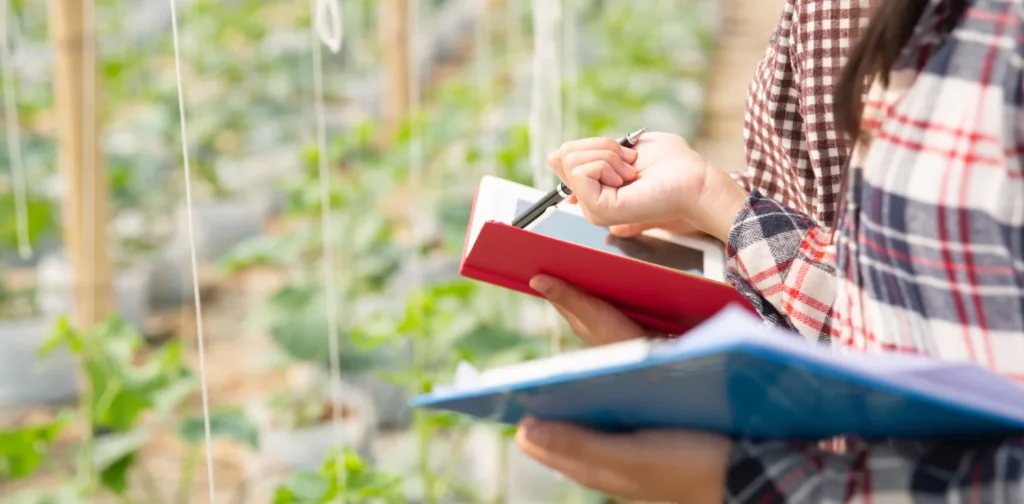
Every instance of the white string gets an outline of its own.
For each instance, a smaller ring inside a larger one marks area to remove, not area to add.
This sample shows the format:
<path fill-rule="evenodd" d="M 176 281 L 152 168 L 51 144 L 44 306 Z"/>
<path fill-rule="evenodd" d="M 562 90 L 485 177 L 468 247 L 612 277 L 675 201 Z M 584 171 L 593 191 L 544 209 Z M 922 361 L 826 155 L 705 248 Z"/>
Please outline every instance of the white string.
<path fill-rule="evenodd" d="M 534 186 L 541 189 L 548 190 L 553 186 L 555 178 L 546 165 L 545 160 L 547 153 L 557 148 L 563 136 L 562 125 L 562 77 L 559 71 L 560 40 L 558 36 L 558 26 L 561 22 L 560 5 L 556 2 L 541 0 L 533 0 L 533 26 L 534 56 L 533 63 L 532 90 L 529 125 L 530 147 L 530 161 L 533 172 Z M 543 312 L 548 326 L 554 327 L 550 335 L 549 344 L 551 353 L 555 354 L 561 351 L 562 336 L 557 313 L 552 306 L 546 306 Z"/>
<path fill-rule="evenodd" d="M 8 0 L 0 0 L 0 68 L 3 74 L 4 111 L 7 147 L 10 161 L 15 209 L 17 242 L 20 258 L 28 260 L 32 254 L 32 248 L 30 243 L 27 200 L 27 183 L 21 148 L 21 139 L 17 108 L 16 89 L 17 74 L 12 63 L 13 55 L 9 46 L 9 26 L 13 25 L 13 17 L 9 15 Z"/>
<path fill-rule="evenodd" d="M 326 320 L 328 328 L 330 378 L 333 434 L 340 442 L 345 442 L 345 433 L 342 419 L 340 357 L 340 347 L 338 327 L 338 289 L 335 276 L 334 265 L 336 258 L 334 243 L 334 228 L 330 202 L 330 182 L 327 156 L 325 107 L 324 102 L 322 52 L 320 42 L 322 41 L 335 53 L 341 48 L 340 29 L 338 39 L 325 38 L 319 27 L 323 25 L 323 17 L 333 11 L 332 15 L 340 24 L 340 7 L 332 0 L 312 0 L 311 4 L 314 23 L 311 29 L 314 88 L 320 193 L 321 201 L 322 263 L 325 286 Z M 346 468 L 343 460 L 335 464 L 336 477 L 339 484 L 346 479 Z M 324 3 L 334 5 L 335 10 L 331 11 L 323 8 Z M 337 501 L 343 503 L 345 498 L 343 492 L 339 492 Z M 319 32 L 320 40 L 316 39 Z"/>
<path fill-rule="evenodd" d="M 315 22 L 315 33 L 319 35 L 321 41 L 330 48 L 333 53 L 338 53 L 341 48 L 343 37 L 343 28 L 341 10 L 338 0 L 316 0 L 313 15 Z"/>
<path fill-rule="evenodd" d="M 206 462 L 209 487 L 209 502 L 213 504 L 215 500 L 215 486 L 212 451 L 208 392 L 206 374 L 203 323 L 193 212 L 193 203 L 191 185 L 191 169 L 189 159 L 188 139 L 183 88 L 178 30 L 175 0 L 169 0 L 172 25 L 172 35 L 175 63 L 184 172 L 188 238 L 189 242 L 195 311 L 200 379 L 205 440 Z"/>
<path fill-rule="evenodd" d="M 563 60 L 570 87 L 563 86 L 563 91 L 568 88 L 568 92 L 564 92 L 564 104 L 563 133 L 566 138 L 577 138 L 579 134 L 579 115 L 578 110 L 579 106 L 578 93 L 571 91 L 579 86 L 579 41 L 578 36 L 579 0 L 564 0 Z"/>
<path fill-rule="evenodd" d="M 422 182 L 424 165 L 422 132 L 420 128 L 420 120 L 419 116 L 421 95 L 420 84 L 420 72 L 418 52 L 420 9 L 420 0 L 408 0 L 407 41 L 406 50 L 408 54 L 409 75 L 408 98 L 410 118 L 412 117 L 410 133 L 410 179 L 413 187 L 420 187 Z"/>
<path fill-rule="evenodd" d="M 494 71 L 491 64 L 494 57 L 494 51 L 491 45 L 491 28 L 489 4 L 491 0 L 480 0 L 480 16 L 475 35 L 476 53 L 475 62 L 477 87 L 484 110 L 484 123 L 480 129 L 480 137 L 483 141 L 481 166 L 483 174 L 493 174 L 496 166 L 493 145 L 489 138 L 493 132 L 496 117 L 491 108 L 491 102 L 494 91 Z"/>

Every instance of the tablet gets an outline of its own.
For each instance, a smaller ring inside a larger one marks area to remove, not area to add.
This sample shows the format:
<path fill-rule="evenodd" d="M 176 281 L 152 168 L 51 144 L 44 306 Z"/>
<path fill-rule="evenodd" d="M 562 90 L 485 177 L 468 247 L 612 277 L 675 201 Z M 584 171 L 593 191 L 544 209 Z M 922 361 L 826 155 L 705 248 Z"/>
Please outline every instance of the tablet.
<path fill-rule="evenodd" d="M 552 212 L 531 224 L 528 230 L 543 235 L 617 255 L 624 256 L 724 283 L 725 252 L 722 245 L 715 239 L 675 235 L 659 229 L 646 231 L 637 237 L 621 238 L 613 236 L 607 228 L 591 224 L 575 204 L 562 203 Z M 508 224 L 547 193 L 541 190 L 492 176 L 485 176 L 480 184 L 472 218 L 468 251 L 486 221 L 495 221 Z"/>

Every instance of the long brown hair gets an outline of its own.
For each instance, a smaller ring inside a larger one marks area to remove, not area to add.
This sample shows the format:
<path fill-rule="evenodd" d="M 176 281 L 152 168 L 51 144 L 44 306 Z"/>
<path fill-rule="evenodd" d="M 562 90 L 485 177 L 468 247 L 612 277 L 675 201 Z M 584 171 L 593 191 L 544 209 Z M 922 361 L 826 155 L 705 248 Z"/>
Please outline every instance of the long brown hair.
<path fill-rule="evenodd" d="M 875 3 L 868 25 L 851 51 L 833 93 L 833 114 L 837 128 L 844 133 L 851 146 L 868 139 L 862 134 L 861 123 L 864 106 L 863 101 L 865 86 L 876 78 L 884 87 L 889 85 L 891 69 L 914 34 L 915 29 L 931 0 L 870 0 Z M 946 0 L 941 9 L 939 23 L 948 28 L 959 20 L 965 11 L 970 0 Z M 830 225 L 836 228 L 847 197 L 848 170 L 844 170 L 841 181 L 838 208 Z"/>
<path fill-rule="evenodd" d="M 861 133 L 861 118 L 863 111 L 863 100 L 864 86 L 873 79 L 879 79 L 883 87 L 889 84 L 890 70 L 913 35 L 915 28 L 929 3 L 935 0 L 872 0 L 873 10 L 868 26 L 863 30 L 858 41 L 849 54 L 848 59 L 834 90 L 834 118 L 839 129 L 853 142 L 863 140 Z M 944 25 L 938 28 L 950 28 L 963 14 L 970 0 L 947 0 L 940 7 L 939 22 Z"/>

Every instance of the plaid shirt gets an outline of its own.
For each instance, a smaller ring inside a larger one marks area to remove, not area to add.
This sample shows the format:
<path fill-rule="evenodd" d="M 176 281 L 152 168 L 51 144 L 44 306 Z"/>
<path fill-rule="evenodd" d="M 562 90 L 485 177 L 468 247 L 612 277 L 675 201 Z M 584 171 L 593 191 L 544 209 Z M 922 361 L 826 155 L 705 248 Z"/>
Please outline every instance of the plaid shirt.
<path fill-rule="evenodd" d="M 763 192 L 755 177 L 746 177 L 753 187 L 729 237 L 729 280 L 761 309 L 766 318 L 789 325 L 808 338 L 830 342 L 839 351 L 893 351 L 923 353 L 943 359 L 974 362 L 1015 380 L 1024 381 L 1024 52 L 1024 0 L 973 0 L 953 30 L 945 29 L 949 0 L 933 0 L 920 20 L 917 31 L 894 70 L 889 89 L 870 88 L 863 123 L 873 141 L 852 151 L 846 201 L 837 230 L 820 226 L 834 203 L 838 181 L 814 178 L 816 189 L 830 201 L 811 202 L 789 183 L 779 190 Z M 1024 439 L 1009 439 L 984 443 L 854 443 L 842 454 L 819 449 L 817 445 L 777 441 L 739 441 L 734 451 L 726 491 L 728 502 L 949 502 L 1024 503 Z M 857 24 L 864 13 L 851 6 L 854 0 L 791 0 L 767 59 L 793 66 L 792 74 L 828 87 L 832 77 L 817 64 L 827 36 L 849 44 L 837 31 Z M 775 102 L 775 124 L 791 129 L 807 116 L 819 117 L 820 95 L 801 93 L 815 85 L 797 84 L 796 89 L 764 88 L 762 74 L 751 89 L 796 100 Z M 755 161 L 770 153 L 780 157 L 793 150 L 792 137 L 781 136 L 752 156 Z M 808 133 L 809 164 L 795 163 L 797 178 L 814 162 L 814 140 Z M 818 140 L 833 141 L 826 128 L 813 132 Z"/>

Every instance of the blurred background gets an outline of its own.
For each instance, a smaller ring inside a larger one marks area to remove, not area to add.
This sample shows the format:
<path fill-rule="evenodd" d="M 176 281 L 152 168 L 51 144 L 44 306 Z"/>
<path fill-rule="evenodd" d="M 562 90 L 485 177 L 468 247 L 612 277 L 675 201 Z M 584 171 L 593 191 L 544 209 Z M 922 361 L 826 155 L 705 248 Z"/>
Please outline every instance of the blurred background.
<path fill-rule="evenodd" d="M 554 180 L 542 160 L 565 140 L 594 135 L 620 136 L 640 126 L 683 134 L 720 167 L 743 169 L 742 121 L 747 83 L 780 14 L 782 0 L 327 0 L 312 3 L 339 15 L 341 47 L 336 52 L 311 34 L 311 2 L 292 0 L 179 0 L 176 5 L 187 136 L 182 138 L 170 4 L 165 0 L 3 0 L 3 141 L 0 145 L 0 502 L 184 503 L 209 501 L 199 365 L 199 334 L 204 348 L 215 500 L 228 503 L 378 502 L 479 503 L 605 502 L 527 460 L 509 442 L 510 431 L 407 408 L 408 397 L 450 380 L 460 360 L 485 368 L 579 347 L 554 313 L 527 296 L 458 278 L 457 269 L 475 186 L 486 173 L 549 189 Z M 191 187 L 196 272 L 194 281 L 185 189 Z M 334 394 L 330 362 L 340 367 L 341 394 Z M 332 319 L 341 345 L 334 354 L 329 343 Z M 317 106 L 316 72 L 323 76 L 323 105 Z M 318 118 L 326 125 L 324 150 L 317 143 Z M 182 143 L 188 145 L 191 179 L 185 177 Z M 323 229 L 323 201 L 328 202 L 331 227 Z M 337 437 L 330 424 L 340 418 L 345 436 Z M 332 268 L 338 295 L 325 288 Z"/>

